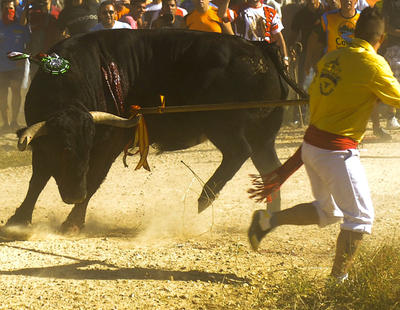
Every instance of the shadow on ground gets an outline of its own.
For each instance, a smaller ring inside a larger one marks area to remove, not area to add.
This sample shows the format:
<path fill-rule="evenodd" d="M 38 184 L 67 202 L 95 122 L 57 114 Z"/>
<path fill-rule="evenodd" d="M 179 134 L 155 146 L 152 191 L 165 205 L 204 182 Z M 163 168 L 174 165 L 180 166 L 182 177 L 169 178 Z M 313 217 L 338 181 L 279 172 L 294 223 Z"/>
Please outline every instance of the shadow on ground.
<path fill-rule="evenodd" d="M 8 271 L 0 271 L 0 275 L 27 276 L 45 278 L 72 279 L 77 280 L 118 280 L 123 279 L 146 280 L 163 280 L 186 281 L 198 281 L 218 283 L 239 284 L 248 283 L 249 279 L 239 277 L 232 273 L 214 273 L 195 270 L 183 271 L 179 271 L 150 268 L 143 268 L 139 267 L 133 268 L 121 268 L 115 265 L 98 260 L 83 260 L 75 257 L 37 250 L 8 244 L 3 242 L 0 246 L 14 248 L 22 251 L 26 251 L 63 258 L 75 260 L 76 263 L 47 267 L 25 268 Z M 101 268 L 96 268 L 97 265 Z"/>

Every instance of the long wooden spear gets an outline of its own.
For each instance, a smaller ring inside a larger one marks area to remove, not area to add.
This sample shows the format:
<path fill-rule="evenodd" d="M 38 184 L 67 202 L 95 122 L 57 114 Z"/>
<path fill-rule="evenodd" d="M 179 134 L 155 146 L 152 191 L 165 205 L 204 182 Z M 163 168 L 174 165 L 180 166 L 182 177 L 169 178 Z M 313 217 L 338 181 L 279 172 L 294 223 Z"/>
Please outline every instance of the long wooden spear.
<path fill-rule="evenodd" d="M 188 112 L 207 111 L 230 110 L 243 109 L 262 108 L 271 107 L 286 106 L 290 106 L 303 105 L 308 104 L 308 100 L 265 100 L 263 101 L 234 102 L 215 104 L 187 105 L 185 106 L 167 106 L 145 107 L 141 107 L 139 111 L 143 114 L 154 114 L 173 113 Z"/>

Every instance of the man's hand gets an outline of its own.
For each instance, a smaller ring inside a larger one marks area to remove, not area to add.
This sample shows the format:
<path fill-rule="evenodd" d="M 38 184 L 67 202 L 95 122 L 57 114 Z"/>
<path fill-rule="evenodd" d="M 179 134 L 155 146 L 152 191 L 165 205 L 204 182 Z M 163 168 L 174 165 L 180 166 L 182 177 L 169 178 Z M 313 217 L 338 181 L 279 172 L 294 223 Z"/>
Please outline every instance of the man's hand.
<path fill-rule="evenodd" d="M 283 58 L 283 62 L 285 70 L 288 71 L 289 67 L 289 58 L 288 56 L 284 56 Z"/>

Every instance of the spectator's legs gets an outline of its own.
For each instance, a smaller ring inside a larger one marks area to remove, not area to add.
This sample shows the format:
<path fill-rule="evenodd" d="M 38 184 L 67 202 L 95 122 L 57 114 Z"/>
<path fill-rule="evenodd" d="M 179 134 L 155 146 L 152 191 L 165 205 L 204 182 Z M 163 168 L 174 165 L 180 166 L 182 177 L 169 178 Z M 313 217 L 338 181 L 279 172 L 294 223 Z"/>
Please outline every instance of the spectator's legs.
<path fill-rule="evenodd" d="M 12 100 L 11 104 L 12 110 L 12 114 L 10 126 L 13 129 L 18 128 L 18 125 L 19 126 L 17 121 L 19 112 L 21 107 L 21 82 L 18 78 L 18 80 L 15 80 L 11 81 L 11 85 Z"/>
<path fill-rule="evenodd" d="M 371 115 L 371 119 L 373 128 L 373 134 L 378 137 L 384 140 L 389 140 L 392 138 L 391 135 L 381 128 L 379 118 L 379 104 L 376 104 Z"/>
<path fill-rule="evenodd" d="M 396 117 L 396 108 L 395 108 L 391 106 L 386 106 L 387 110 L 387 123 L 386 128 L 391 130 L 398 129 L 400 128 L 400 125 Z"/>
<path fill-rule="evenodd" d="M 400 46 L 398 43 L 387 48 L 384 54 L 384 56 L 388 62 L 393 72 L 395 77 L 400 81 Z M 387 121 L 387 129 L 399 129 L 400 127 L 400 123 L 399 125 L 398 120 L 395 115 L 396 115 L 396 109 L 391 107 L 390 106 L 390 110 L 389 115 Z"/>
<path fill-rule="evenodd" d="M 3 124 L 2 128 L 1 129 L 2 131 L 7 130 L 9 129 L 8 116 L 8 84 L 5 80 L 1 79 L 0 80 L 0 113 L 2 118 Z"/>

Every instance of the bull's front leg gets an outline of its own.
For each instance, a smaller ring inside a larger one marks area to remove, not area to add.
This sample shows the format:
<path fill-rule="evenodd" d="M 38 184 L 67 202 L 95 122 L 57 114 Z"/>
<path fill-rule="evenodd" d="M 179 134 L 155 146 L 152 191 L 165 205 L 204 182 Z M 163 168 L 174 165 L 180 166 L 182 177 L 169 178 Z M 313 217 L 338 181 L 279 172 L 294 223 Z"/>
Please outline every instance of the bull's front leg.
<path fill-rule="evenodd" d="M 99 144 L 95 145 L 91 153 L 89 168 L 87 175 L 87 197 L 83 202 L 75 204 L 67 218 L 62 224 L 60 230 L 63 233 L 67 233 L 77 234 L 84 228 L 88 203 L 93 195 L 94 195 L 107 175 L 112 164 L 129 140 L 131 131 L 125 129 L 125 136 L 123 136 L 124 131 L 118 130 L 114 131 L 115 136 L 104 142 L 104 144 Z M 113 144 L 109 144 L 111 140 Z M 101 153 L 101 157 L 97 155 Z"/>
<path fill-rule="evenodd" d="M 44 166 L 39 156 L 33 152 L 32 157 L 32 176 L 29 184 L 29 188 L 26 196 L 20 207 L 16 209 L 15 214 L 8 219 L 6 226 L 23 225 L 29 225 L 32 221 L 32 216 L 35 205 L 38 198 L 40 194 L 44 188 L 50 178 L 50 174 Z"/>
<path fill-rule="evenodd" d="M 32 221 L 32 216 L 35 204 L 41 192 L 47 183 L 50 177 L 46 177 L 33 175 L 31 179 L 28 191 L 26 197 L 19 208 L 17 208 L 14 215 L 9 218 L 6 224 L 7 226 L 18 225 L 29 225 Z"/>
<path fill-rule="evenodd" d="M 86 213 L 87 208 L 90 198 L 86 198 L 84 202 L 75 204 L 73 209 L 71 211 L 67 218 L 62 224 L 60 229 L 61 233 L 66 234 L 76 234 L 80 232 L 83 228 L 85 223 Z"/>

